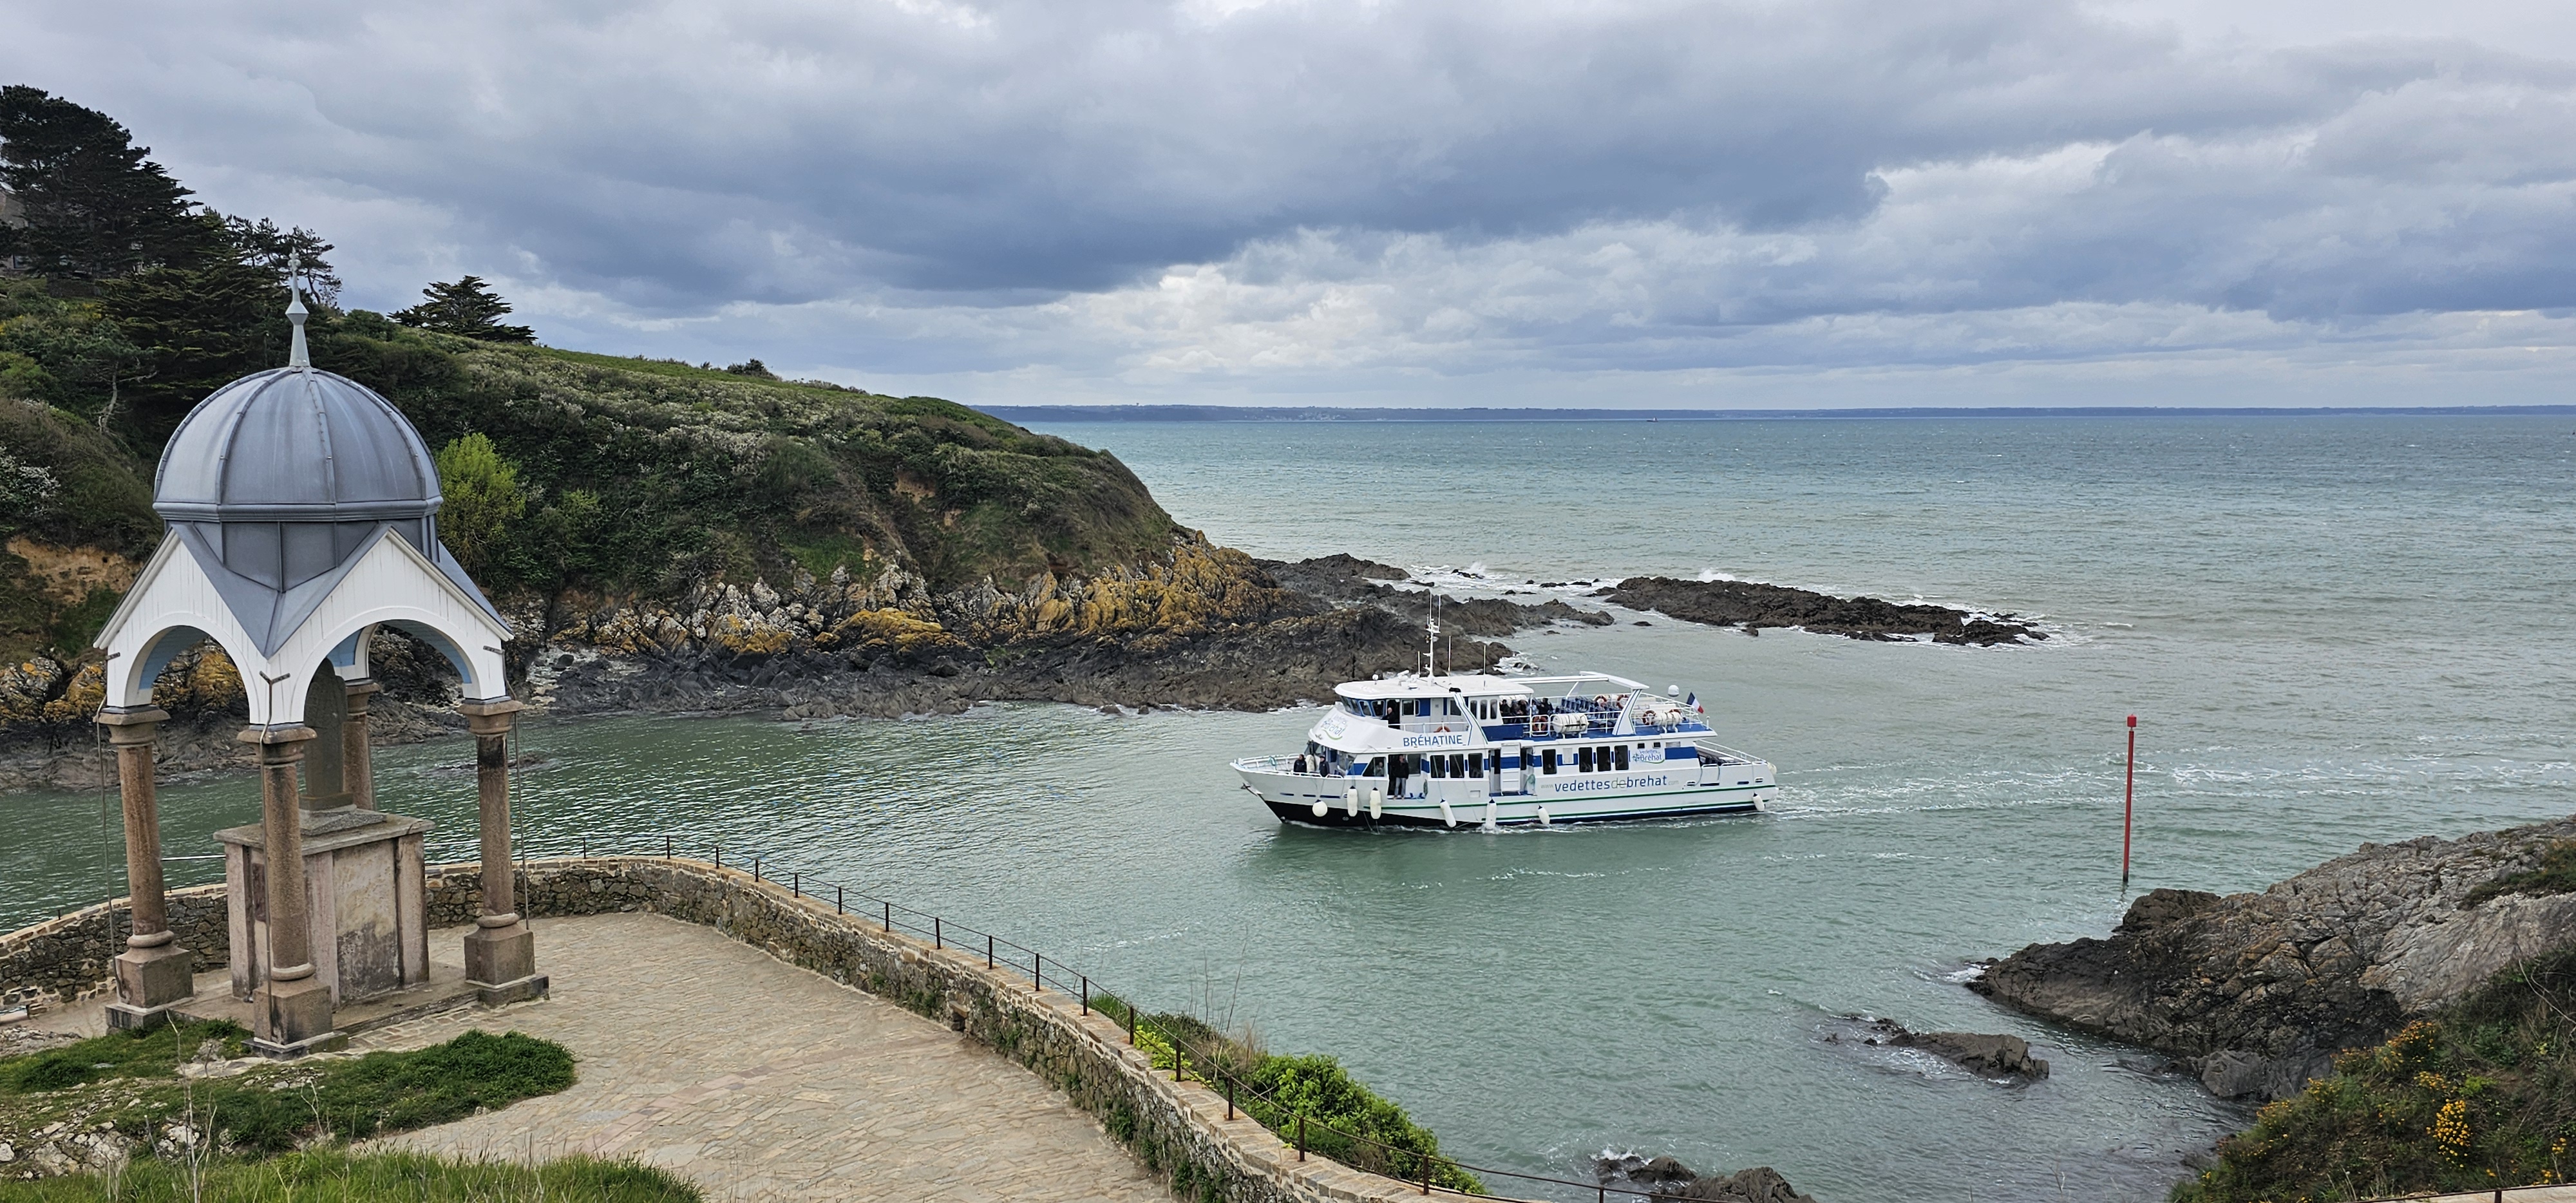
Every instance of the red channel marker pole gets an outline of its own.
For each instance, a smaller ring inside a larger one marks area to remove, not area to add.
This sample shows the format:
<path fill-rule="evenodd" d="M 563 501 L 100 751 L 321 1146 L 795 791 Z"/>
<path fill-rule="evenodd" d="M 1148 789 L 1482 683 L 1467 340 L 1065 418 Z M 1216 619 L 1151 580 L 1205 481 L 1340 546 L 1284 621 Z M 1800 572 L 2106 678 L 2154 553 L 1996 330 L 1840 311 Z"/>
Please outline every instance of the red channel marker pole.
<path fill-rule="evenodd" d="M 2130 879 L 2131 837 L 2134 809 L 2134 780 L 2137 716 L 2132 714 L 2127 717 L 2126 723 L 2128 730 L 2128 754 L 2124 803 L 2123 850 L 2123 869 L 2122 886 L 2125 891 Z"/>

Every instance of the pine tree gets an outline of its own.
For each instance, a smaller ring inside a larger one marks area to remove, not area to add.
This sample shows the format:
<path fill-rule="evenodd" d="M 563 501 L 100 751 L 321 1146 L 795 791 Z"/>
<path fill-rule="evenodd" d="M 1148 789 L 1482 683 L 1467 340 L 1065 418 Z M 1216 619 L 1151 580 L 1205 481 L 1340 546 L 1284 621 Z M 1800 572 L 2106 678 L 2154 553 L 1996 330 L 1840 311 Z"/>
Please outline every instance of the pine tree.
<path fill-rule="evenodd" d="M 500 318 L 513 308 L 496 294 L 478 276 L 467 275 L 452 283 L 434 283 L 423 289 L 424 302 L 391 315 L 394 321 L 407 326 L 491 342 L 533 343 L 536 337 L 531 327 L 501 324 Z"/>
<path fill-rule="evenodd" d="M 217 388 L 251 372 L 285 366 L 289 326 L 283 315 L 288 299 L 278 272 L 254 263 L 222 233 L 222 219 L 210 213 L 197 217 L 205 249 L 180 263 L 153 267 L 103 285 L 100 308 L 130 342 L 144 350 L 151 364 L 149 381 L 129 391 L 129 409 L 116 427 L 141 454 L 154 455 L 187 410 Z"/>
<path fill-rule="evenodd" d="M 188 191 L 148 158 L 149 148 L 132 146 L 130 131 L 105 115 L 26 85 L 0 86 L 0 185 L 15 197 L 23 224 L 0 225 L 0 261 L 16 258 L 25 270 L 40 276 L 107 279 L 181 259 L 201 250 L 208 230 L 191 216 Z"/>

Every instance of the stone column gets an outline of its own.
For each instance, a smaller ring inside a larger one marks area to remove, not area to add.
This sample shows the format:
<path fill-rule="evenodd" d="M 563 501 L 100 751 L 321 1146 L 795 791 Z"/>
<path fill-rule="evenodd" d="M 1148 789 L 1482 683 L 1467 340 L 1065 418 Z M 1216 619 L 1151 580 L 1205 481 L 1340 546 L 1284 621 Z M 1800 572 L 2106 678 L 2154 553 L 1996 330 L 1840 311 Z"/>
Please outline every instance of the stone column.
<path fill-rule="evenodd" d="M 238 739 L 258 746 L 261 777 L 269 969 L 253 996 L 254 1049 L 268 1056 L 293 1057 L 335 1044 L 330 988 L 317 977 L 311 954 L 311 936 L 304 863 L 298 769 L 313 730 L 300 726 L 281 728 L 247 727 Z"/>
<path fill-rule="evenodd" d="M 342 763 L 346 788 L 354 805 L 362 810 L 373 811 L 378 809 L 373 789 L 371 753 L 368 721 L 372 696 L 382 690 L 381 685 L 366 677 L 357 677 L 345 683 L 347 709 L 342 734 L 343 746 Z"/>
<path fill-rule="evenodd" d="M 172 1007 L 193 998 L 193 954 L 176 943 L 168 922 L 155 793 L 154 757 L 157 726 L 169 716 L 155 707 L 103 709 L 96 720 L 110 728 L 110 741 L 116 750 L 123 813 L 130 900 L 131 931 L 126 950 L 113 959 L 116 999 L 106 1007 L 108 1024 L 113 1030 L 140 1028 L 167 1020 Z"/>
<path fill-rule="evenodd" d="M 546 994 L 548 979 L 535 973 L 533 933 L 515 907 L 509 790 L 508 736 L 522 703 L 506 698 L 489 701 L 466 701 L 459 706 L 475 739 L 481 849 L 482 912 L 465 942 L 466 975 L 487 1007 Z"/>

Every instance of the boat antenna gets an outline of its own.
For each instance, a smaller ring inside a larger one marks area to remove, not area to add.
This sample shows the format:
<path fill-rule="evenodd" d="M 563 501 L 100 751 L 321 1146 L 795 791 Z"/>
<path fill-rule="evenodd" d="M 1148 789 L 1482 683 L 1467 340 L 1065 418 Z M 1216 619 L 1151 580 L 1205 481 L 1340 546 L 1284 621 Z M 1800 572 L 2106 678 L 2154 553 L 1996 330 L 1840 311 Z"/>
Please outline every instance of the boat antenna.
<path fill-rule="evenodd" d="M 1437 655 L 1440 631 L 1437 615 L 1441 596 L 1434 592 L 1432 596 L 1427 625 L 1428 633 L 1428 643 L 1424 659 L 1426 677 L 1437 676 Z"/>

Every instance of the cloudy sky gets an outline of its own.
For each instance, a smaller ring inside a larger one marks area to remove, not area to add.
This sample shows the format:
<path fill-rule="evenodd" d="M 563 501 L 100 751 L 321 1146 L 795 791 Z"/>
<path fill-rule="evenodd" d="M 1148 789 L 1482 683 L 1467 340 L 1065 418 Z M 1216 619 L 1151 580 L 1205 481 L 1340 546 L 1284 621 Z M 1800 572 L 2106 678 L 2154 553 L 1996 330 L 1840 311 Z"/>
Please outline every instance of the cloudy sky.
<path fill-rule="evenodd" d="M 2576 14 L 2563 0 L 2115 0 L 1715 0 L 1711 2 L 862 0 L 321 5 L 254 0 L 83 4 L 0 4 L 0 81 L 35 84 L 117 116 L 211 204 L 316 228 L 335 241 L 351 304 L 398 308 L 426 281 L 472 271 L 497 282 L 549 344 L 721 362 L 756 355 L 783 372 L 976 402 L 1734 406 L 2073 404 L 2515 404 L 2576 402 Z"/>

